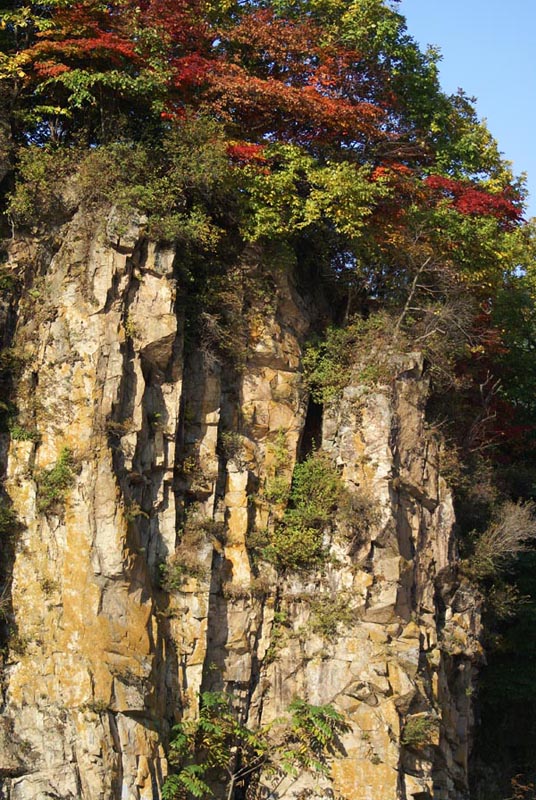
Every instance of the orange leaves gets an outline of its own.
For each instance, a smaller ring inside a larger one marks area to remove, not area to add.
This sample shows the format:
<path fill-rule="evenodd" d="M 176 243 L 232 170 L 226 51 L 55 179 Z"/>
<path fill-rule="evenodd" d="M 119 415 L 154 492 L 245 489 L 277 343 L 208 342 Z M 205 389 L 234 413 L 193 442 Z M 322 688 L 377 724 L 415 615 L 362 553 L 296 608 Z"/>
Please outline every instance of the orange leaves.
<path fill-rule="evenodd" d="M 388 108 L 376 98 L 379 75 L 353 50 L 328 42 L 324 32 L 308 18 L 293 20 L 276 17 L 270 9 L 244 9 L 238 17 L 230 16 L 223 27 L 211 27 L 203 0 L 118 0 L 109 4 L 96 0 L 83 0 L 78 3 L 53 7 L 49 20 L 33 44 L 25 51 L 29 87 L 39 86 L 45 81 L 55 102 L 73 103 L 73 96 L 65 92 L 62 74 L 76 70 L 85 86 L 76 102 L 81 109 L 91 85 L 91 73 L 97 73 L 100 87 L 129 87 L 138 94 L 158 95 L 158 113 L 172 119 L 188 105 L 233 125 L 233 132 L 245 140 L 265 139 L 309 145 L 344 143 L 352 147 L 368 145 L 386 138 Z M 107 82 L 106 71 L 115 71 L 115 78 Z"/>
<path fill-rule="evenodd" d="M 286 80 L 282 81 L 271 76 L 264 78 L 253 75 L 241 66 L 221 61 L 214 64 L 208 79 L 206 98 L 211 108 L 222 114 L 224 118 L 239 124 L 249 135 L 261 136 L 269 134 L 282 140 L 306 144 L 313 141 L 329 141 L 335 139 L 346 139 L 352 141 L 381 138 L 381 125 L 384 115 L 383 110 L 369 102 L 353 102 L 321 92 L 316 85 L 295 86 Z"/>
<path fill-rule="evenodd" d="M 262 145 L 254 144 L 246 142 L 232 142 L 227 145 L 227 153 L 233 160 L 243 164 L 250 163 L 265 164 L 267 161 L 265 154 L 265 147 Z"/>
<path fill-rule="evenodd" d="M 306 90 L 293 88 L 272 78 L 262 78 L 252 75 L 237 65 L 229 65 L 224 63 L 218 65 L 211 77 L 207 93 L 208 105 L 229 122 L 238 123 L 241 129 L 249 136 L 261 137 L 269 133 L 285 141 L 301 140 L 319 136 L 322 132 L 323 114 L 319 114 L 320 109 L 314 105 L 314 99 Z"/>
<path fill-rule="evenodd" d="M 64 39 L 60 41 L 48 40 L 43 40 L 39 42 L 29 51 L 35 61 L 36 68 L 39 72 L 42 57 L 58 55 L 65 59 L 71 59 L 73 63 L 82 59 L 93 60 L 107 58 L 115 65 L 127 62 L 139 62 L 139 57 L 136 53 L 132 43 L 111 32 L 103 32 L 97 36 L 89 38 L 84 37 Z"/>
<path fill-rule="evenodd" d="M 127 65 L 139 63 L 140 58 L 136 50 L 136 44 L 128 33 L 128 25 L 122 9 L 120 13 L 114 13 L 111 6 L 108 11 L 104 11 L 101 3 L 85 2 L 55 9 L 51 19 L 51 24 L 37 35 L 37 41 L 26 52 L 34 67 L 37 77 L 56 77 L 73 68 L 77 68 L 99 62 L 99 68 L 108 64 L 112 67 L 127 67 Z"/>
<path fill-rule="evenodd" d="M 360 141 L 380 138 L 386 110 L 374 101 L 373 81 L 354 51 L 324 43 L 324 33 L 309 20 L 297 21 L 278 18 L 269 9 L 246 13 L 238 23 L 218 32 L 218 46 L 219 60 L 214 60 L 214 70 L 208 82 L 207 99 L 225 118 L 237 123 L 251 135 L 276 137 L 282 140 L 306 144 L 313 142 L 337 140 Z"/>
<path fill-rule="evenodd" d="M 51 61 L 36 62 L 35 69 L 37 74 L 44 79 L 56 77 L 70 70 L 70 68 L 64 64 Z"/>
<path fill-rule="evenodd" d="M 313 67 L 318 48 L 318 44 L 321 39 L 321 32 L 311 23 L 299 23 L 275 17 L 272 11 L 265 9 L 245 14 L 237 25 L 218 31 L 223 43 L 230 55 L 240 53 L 243 60 L 255 65 L 258 72 L 267 75 L 271 73 L 283 73 L 288 70 L 295 70 L 297 65 L 301 63 L 305 78 L 308 68 Z"/>
<path fill-rule="evenodd" d="M 395 182 L 400 178 L 414 177 L 414 171 L 402 163 L 394 162 L 388 164 L 384 164 L 377 167 L 372 171 L 372 180 L 386 180 Z"/>

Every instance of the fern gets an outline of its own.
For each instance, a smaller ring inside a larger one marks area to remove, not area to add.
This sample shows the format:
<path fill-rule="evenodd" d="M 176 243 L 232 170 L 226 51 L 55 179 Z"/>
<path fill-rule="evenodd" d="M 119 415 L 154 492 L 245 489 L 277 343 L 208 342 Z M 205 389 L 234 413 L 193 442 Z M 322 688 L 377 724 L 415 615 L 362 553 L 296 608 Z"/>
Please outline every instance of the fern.
<path fill-rule="evenodd" d="M 171 757 L 177 767 L 177 772 L 166 780 L 162 800 L 180 800 L 187 793 L 196 798 L 209 798 L 213 796 L 210 781 L 221 783 L 221 772 L 227 773 L 229 785 L 245 784 L 255 774 L 297 776 L 300 771 L 327 773 L 327 758 L 337 750 L 337 735 L 349 728 L 342 715 L 331 706 L 313 706 L 297 698 L 289 707 L 290 717 L 275 720 L 269 725 L 254 731 L 238 720 L 230 697 L 222 693 L 206 692 L 201 695 L 199 718 L 182 723 L 173 728 L 174 738 L 170 745 Z M 271 733 L 274 728 L 278 731 L 276 737 Z"/>
<path fill-rule="evenodd" d="M 208 798 L 213 796 L 212 790 L 203 779 L 206 769 L 203 765 L 192 764 L 183 768 L 179 774 L 169 776 L 164 784 L 162 791 L 162 796 L 163 800 L 173 800 L 184 793 L 183 790 L 185 790 L 196 798 Z"/>

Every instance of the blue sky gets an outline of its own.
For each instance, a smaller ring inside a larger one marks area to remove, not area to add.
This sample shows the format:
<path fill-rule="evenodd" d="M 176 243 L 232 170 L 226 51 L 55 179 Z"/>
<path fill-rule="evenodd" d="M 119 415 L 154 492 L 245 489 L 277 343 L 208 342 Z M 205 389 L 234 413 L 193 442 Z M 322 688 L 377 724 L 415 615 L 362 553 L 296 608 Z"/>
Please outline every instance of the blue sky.
<path fill-rule="evenodd" d="M 443 89 L 449 93 L 461 86 L 469 95 L 477 98 L 476 108 L 480 117 L 487 119 L 489 129 L 497 140 L 504 157 L 513 162 L 515 173 L 527 172 L 530 196 L 528 202 L 528 216 L 536 216 L 536 0 L 401 0 L 397 8 L 407 19 L 408 31 L 424 48 L 428 43 L 438 46 L 444 56 L 440 66 L 440 76 Z"/>

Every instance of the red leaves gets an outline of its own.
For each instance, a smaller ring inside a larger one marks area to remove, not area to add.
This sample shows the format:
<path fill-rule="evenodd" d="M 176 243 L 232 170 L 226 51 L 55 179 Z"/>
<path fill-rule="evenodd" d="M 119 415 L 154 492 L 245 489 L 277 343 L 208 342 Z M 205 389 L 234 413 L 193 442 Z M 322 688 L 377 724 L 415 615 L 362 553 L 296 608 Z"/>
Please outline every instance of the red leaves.
<path fill-rule="evenodd" d="M 204 84 L 213 66 L 209 60 L 197 54 L 193 54 L 181 58 L 175 59 L 170 63 L 173 70 L 173 77 L 172 82 L 175 87 L 179 89 L 183 87 L 200 86 Z"/>
<path fill-rule="evenodd" d="M 266 148 L 262 145 L 245 142 L 235 142 L 227 144 L 227 153 L 232 159 L 240 163 L 251 163 L 264 164 L 267 160 L 264 154 Z"/>
<path fill-rule="evenodd" d="M 25 51 L 34 70 L 28 76 L 30 86 L 49 81 L 49 92 L 54 93 L 54 79 L 69 70 L 104 73 L 108 70 L 124 70 L 130 85 L 144 71 L 150 75 L 165 104 L 165 113 L 174 116 L 187 105 L 231 123 L 243 140 L 267 137 L 309 146 L 314 143 L 345 142 L 352 145 L 367 144 L 386 138 L 387 108 L 376 100 L 378 75 L 372 75 L 356 51 L 325 42 L 325 35 L 310 19 L 288 20 L 277 17 L 269 9 L 244 11 L 238 19 L 229 16 L 226 29 L 211 28 L 204 0 L 118 0 L 109 4 L 98 0 L 83 0 L 77 3 L 53 8 L 48 28 L 40 33 L 37 42 Z"/>
<path fill-rule="evenodd" d="M 113 67 L 125 67 L 140 63 L 140 57 L 136 49 L 136 43 L 129 34 L 125 11 L 121 8 L 114 9 L 111 4 L 107 11 L 103 11 L 102 4 L 94 2 L 85 2 L 55 10 L 50 28 L 38 35 L 39 39 L 27 52 L 33 62 L 36 73 L 40 76 L 54 77 L 69 69 L 85 67 L 98 61 L 101 68 L 109 65 Z"/>
<path fill-rule="evenodd" d="M 496 194 L 492 194 L 471 184 L 437 175 L 430 175 L 425 181 L 428 187 L 439 196 L 450 200 L 450 205 L 461 214 L 473 216 L 492 216 L 506 224 L 518 222 L 521 218 L 522 212 L 512 200 L 508 189 Z"/>
<path fill-rule="evenodd" d="M 144 62 L 150 54 L 139 32 L 152 28 L 161 36 L 163 46 L 167 45 L 169 58 L 178 57 L 172 50 L 181 44 L 187 44 L 189 49 L 207 42 L 206 26 L 198 19 L 199 3 L 182 0 L 150 0 L 146 2 L 136 2 L 129 0 L 117 3 L 110 3 L 105 6 L 96 0 L 89 0 L 66 7 L 56 8 L 52 14 L 50 27 L 38 35 L 40 41 L 27 51 L 38 59 L 45 53 L 66 53 L 72 58 L 81 58 L 95 51 L 101 55 L 105 53 L 117 60 L 122 59 L 135 63 Z M 196 52 L 188 54 L 191 59 L 196 59 Z"/>
<path fill-rule="evenodd" d="M 100 99 L 104 85 L 110 94 L 125 85 L 123 100 L 128 101 L 130 91 L 134 93 L 133 102 L 164 108 L 163 118 L 172 119 L 183 114 L 187 106 L 231 124 L 234 136 L 245 141 L 280 140 L 311 148 L 325 145 L 378 153 L 377 145 L 399 163 L 387 163 L 377 167 L 372 180 L 386 180 L 400 196 L 423 199 L 426 187 L 439 198 L 446 198 L 454 209 L 465 215 L 491 215 L 507 225 L 519 221 L 520 211 L 507 193 L 491 194 L 475 186 L 439 176 L 430 176 L 423 185 L 403 162 L 411 163 L 416 158 L 415 145 L 408 145 L 404 131 L 396 130 L 396 96 L 387 101 L 392 76 L 386 74 L 389 66 L 335 42 L 307 16 L 286 20 L 269 10 L 242 5 L 237 15 L 229 14 L 224 27 L 211 26 L 206 0 L 118 0 L 108 3 L 97 0 L 81 0 L 77 3 L 52 6 L 46 29 L 39 34 L 37 42 L 26 50 L 26 62 L 33 66 L 28 75 L 29 90 L 46 83 L 54 105 L 74 103 L 60 76 L 71 69 L 99 74 Z M 128 80 L 105 81 L 106 70 L 123 71 Z M 78 103 L 79 108 L 86 104 L 87 92 Z"/>
<path fill-rule="evenodd" d="M 52 61 L 45 61 L 41 62 L 38 62 L 35 66 L 36 71 L 39 76 L 45 79 L 50 78 L 54 78 L 66 72 L 70 71 L 70 67 L 66 66 L 65 64 Z"/>
<path fill-rule="evenodd" d="M 75 62 L 85 58 L 92 60 L 107 58 L 116 66 L 129 62 L 138 62 L 139 58 L 134 49 L 132 43 L 110 32 L 104 32 L 91 38 L 80 38 L 64 39 L 60 41 L 41 41 L 32 48 L 32 53 L 36 58 L 35 68 L 39 70 L 41 63 L 39 59 L 43 55 L 53 56 L 55 53 L 65 59 L 69 59 Z"/>
<path fill-rule="evenodd" d="M 271 10 L 257 10 L 244 15 L 238 24 L 218 32 L 220 59 L 214 59 L 214 72 L 208 83 L 207 101 L 225 117 L 240 125 L 247 134 L 276 136 L 283 140 L 305 144 L 336 140 L 361 142 L 384 137 L 382 126 L 386 112 L 374 99 L 373 80 L 360 62 L 358 54 L 343 47 L 322 44 L 325 38 L 322 31 L 309 20 L 295 21 L 276 18 Z"/>
<path fill-rule="evenodd" d="M 130 5 L 139 9 L 140 13 L 140 27 L 160 30 L 168 40 L 175 45 L 180 44 L 198 48 L 202 47 L 209 39 L 208 26 L 203 18 L 203 4 L 197 0 L 147 0 L 143 2 L 131 2 Z"/>

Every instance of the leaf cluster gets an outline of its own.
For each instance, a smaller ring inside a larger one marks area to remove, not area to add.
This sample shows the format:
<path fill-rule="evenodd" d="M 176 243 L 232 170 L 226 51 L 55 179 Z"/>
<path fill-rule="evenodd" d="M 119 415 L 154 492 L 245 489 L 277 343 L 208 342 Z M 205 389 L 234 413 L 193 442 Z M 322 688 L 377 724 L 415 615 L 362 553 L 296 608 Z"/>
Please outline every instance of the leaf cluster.
<path fill-rule="evenodd" d="M 17 530 L 19 524 L 15 513 L 4 497 L 0 498 L 0 536 L 4 541 L 13 537 Z"/>
<path fill-rule="evenodd" d="M 404 746 L 411 748 L 419 749 L 426 746 L 431 743 L 438 729 L 438 720 L 426 714 L 418 714 L 408 718 L 402 732 L 401 741 Z"/>
<path fill-rule="evenodd" d="M 42 229 L 54 222 L 61 223 L 79 206 L 88 211 L 114 206 L 118 226 L 141 212 L 147 217 L 146 231 L 154 240 L 179 242 L 203 250 L 214 250 L 220 238 L 224 237 L 233 223 L 229 218 L 235 202 L 233 195 L 233 174 L 229 172 L 224 143 L 219 128 L 208 120 L 193 120 L 189 125 L 173 128 L 158 146 L 129 142 L 116 142 L 89 150 L 77 148 L 34 146 L 21 151 L 17 183 L 8 205 L 8 213 L 17 227 L 36 227 Z"/>
<path fill-rule="evenodd" d="M 195 505 L 189 509 L 180 532 L 180 541 L 172 555 L 168 559 L 160 568 L 161 574 L 161 584 L 165 591 L 170 592 L 180 591 L 186 581 L 190 578 L 201 580 L 207 577 L 209 570 L 206 561 L 207 545 L 211 545 L 214 541 L 222 541 L 224 533 L 223 525 L 200 512 L 199 508 Z"/>
<path fill-rule="evenodd" d="M 287 775 L 297 775 L 300 770 L 326 773 L 328 758 L 338 751 L 338 735 L 349 729 L 344 717 L 331 706 L 313 706 L 300 699 L 293 700 L 288 709 L 288 716 L 254 730 L 240 720 L 240 711 L 233 703 L 233 698 L 221 692 L 202 692 L 198 719 L 182 722 L 174 728 L 170 749 L 172 762 L 175 766 L 174 774 L 169 776 L 163 787 L 163 800 L 175 800 L 183 797 L 185 791 L 197 798 L 211 798 L 214 794 L 213 783 L 246 787 L 254 776 L 263 776 L 277 782 Z"/>
<path fill-rule="evenodd" d="M 522 553 L 527 551 L 536 539 L 536 527 L 535 506 L 532 501 L 521 501 L 516 503 L 509 500 L 503 503 L 496 511 L 489 526 L 481 533 L 475 537 L 474 549 L 464 566 L 472 578 L 478 581 L 483 581 L 501 573 Z"/>
<path fill-rule="evenodd" d="M 323 532 L 328 525 L 345 493 L 341 479 L 329 456 L 321 451 L 317 451 L 295 467 L 288 498 L 288 505 L 283 517 L 270 534 L 270 542 L 263 552 L 264 557 L 274 562 L 280 569 L 310 569 L 323 563 L 326 557 L 325 547 L 323 541 Z"/>
<path fill-rule="evenodd" d="M 74 458 L 69 448 L 65 447 L 61 450 L 58 460 L 52 467 L 38 471 L 35 477 L 37 488 L 37 508 L 40 513 L 56 513 L 60 512 L 65 502 L 67 493 L 75 481 Z"/>
<path fill-rule="evenodd" d="M 344 327 L 329 326 L 324 335 L 315 337 L 307 344 L 303 358 L 305 379 L 312 396 L 317 402 L 327 403 L 335 398 L 350 382 L 352 375 L 358 384 L 369 385 L 392 378 L 392 368 L 390 363 L 393 353 L 402 350 L 405 342 L 393 343 L 395 319 L 387 312 L 379 312 L 371 315 L 366 319 L 359 317 L 353 319 Z"/>

